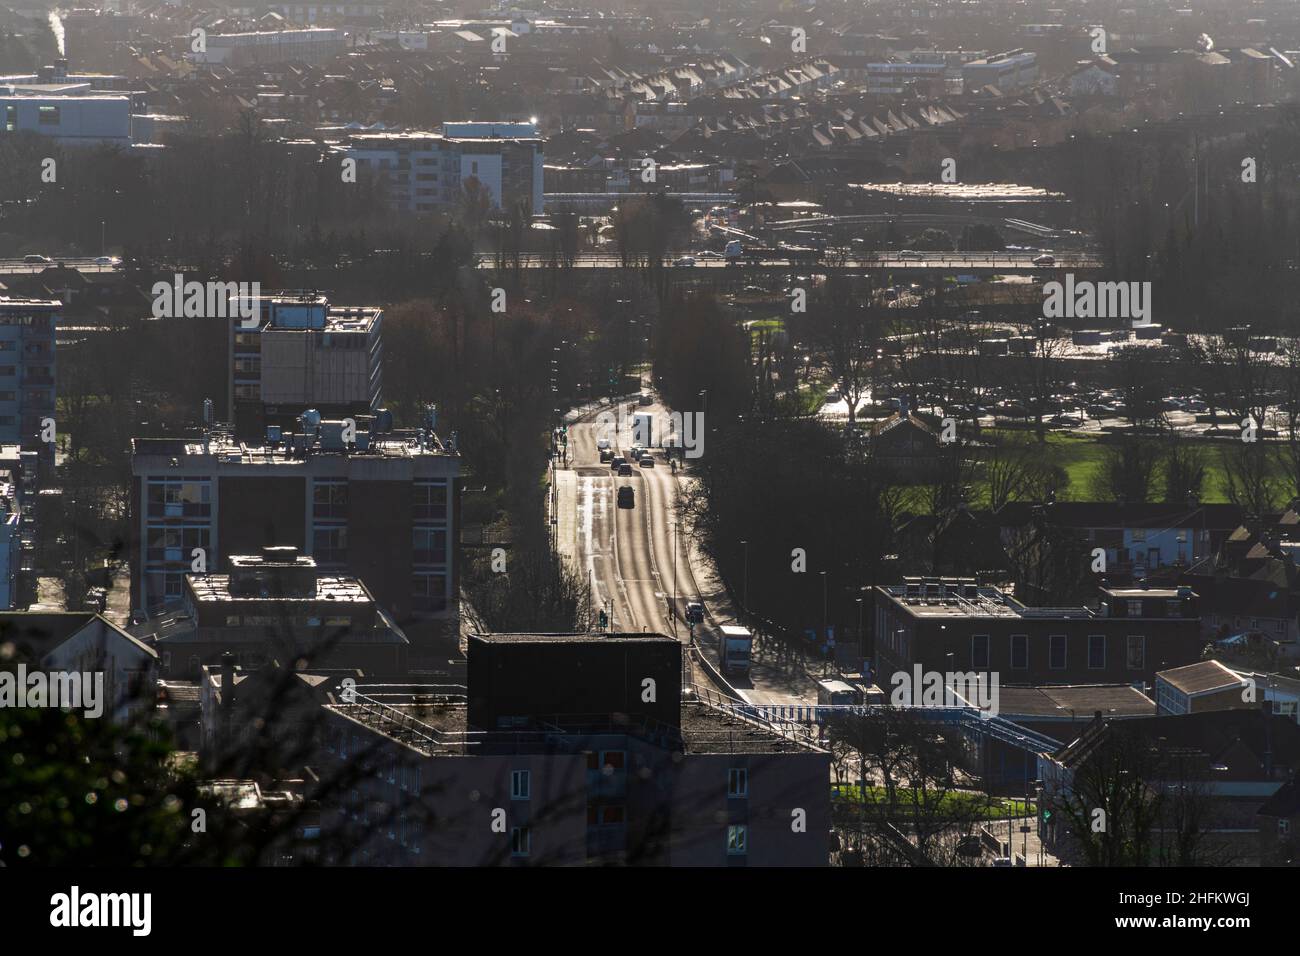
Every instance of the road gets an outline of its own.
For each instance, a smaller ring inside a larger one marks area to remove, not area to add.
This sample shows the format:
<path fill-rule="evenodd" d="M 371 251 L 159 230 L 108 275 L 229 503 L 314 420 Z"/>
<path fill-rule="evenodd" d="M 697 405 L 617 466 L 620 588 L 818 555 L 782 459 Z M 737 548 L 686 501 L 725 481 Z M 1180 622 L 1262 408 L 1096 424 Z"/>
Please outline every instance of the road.
<path fill-rule="evenodd" d="M 113 272 L 121 270 L 120 262 L 110 264 L 96 262 L 95 257 L 50 257 L 52 261 L 44 263 L 28 263 L 20 259 L 0 259 L 0 274 L 10 275 L 40 273 L 48 269 L 63 266 L 87 273 Z"/>
<path fill-rule="evenodd" d="M 618 455 L 632 446 L 630 423 L 621 430 L 597 423 L 594 412 L 568 425 L 568 457 L 557 465 L 555 498 L 557 547 L 590 582 L 596 604 L 612 608 L 610 628 L 622 631 L 657 630 L 689 644 L 692 635 L 681 619 L 668 614 L 675 595 L 679 610 L 689 601 L 700 600 L 706 608 L 706 624 L 696 629 L 698 649 L 716 666 L 717 626 L 737 620 L 735 608 L 712 568 L 687 535 L 676 534 L 677 502 L 690 479 L 688 468 L 674 472 L 660 450 L 652 451 L 653 467 L 634 465 L 632 477 L 617 477 L 608 465 L 600 462 L 596 439 L 608 436 Z M 754 665 L 748 678 L 728 678 L 733 688 L 752 704 L 792 704 L 816 702 L 816 685 L 793 655 L 784 654 L 774 641 L 756 647 Z M 617 487 L 632 487 L 635 497 L 634 508 L 618 508 L 615 501 Z M 652 413 L 656 423 L 666 420 L 667 410 L 661 405 L 637 406 L 635 411 Z M 695 668 L 695 681 L 704 683 L 706 670 Z"/>
<path fill-rule="evenodd" d="M 905 256 L 894 253 L 863 254 L 843 260 L 828 256 L 817 262 L 795 261 L 779 258 L 748 262 L 743 266 L 734 266 L 724 258 L 709 258 L 688 251 L 669 255 L 667 262 L 671 263 L 681 256 L 695 256 L 695 266 L 673 266 L 674 271 L 686 272 L 690 269 L 732 269 L 739 272 L 747 268 L 795 268 L 843 271 L 858 270 L 924 271 L 931 270 L 978 273 L 1017 272 L 1051 275 L 1072 270 L 1089 270 L 1101 268 L 1103 264 L 1099 257 L 1085 253 L 1056 253 L 1054 266 L 1038 267 L 1031 261 L 1039 253 L 969 253 L 915 252 Z M 584 254 L 575 259 L 574 268 L 612 269 L 622 266 L 620 256 L 612 254 Z M 527 269 L 548 268 L 553 262 L 549 255 L 521 256 L 520 265 Z M 479 257 L 478 269 L 495 271 L 497 264 L 495 255 L 486 254 Z"/>

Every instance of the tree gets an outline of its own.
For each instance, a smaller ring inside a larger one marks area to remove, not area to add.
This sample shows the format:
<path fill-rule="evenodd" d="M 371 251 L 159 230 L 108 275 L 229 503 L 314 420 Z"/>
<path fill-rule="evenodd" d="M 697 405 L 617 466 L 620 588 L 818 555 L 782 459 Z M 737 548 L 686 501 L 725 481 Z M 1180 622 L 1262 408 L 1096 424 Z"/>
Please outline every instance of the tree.
<path fill-rule="evenodd" d="M 1161 468 L 1164 485 L 1164 501 L 1171 503 L 1182 503 L 1190 498 L 1199 499 L 1202 495 L 1208 468 L 1208 459 L 1203 447 L 1179 436 L 1177 432 L 1171 430 L 1166 440 Z"/>
<path fill-rule="evenodd" d="M 849 429 L 855 428 L 858 407 L 871 388 L 880 344 L 879 324 L 862 304 L 849 301 L 847 281 L 831 277 L 815 299 L 807 319 L 812 338 L 822 346 L 836 397 L 847 404 Z"/>
<path fill-rule="evenodd" d="M 1250 442 L 1235 442 L 1224 447 L 1220 452 L 1219 456 L 1224 476 L 1225 490 L 1228 499 L 1249 514 L 1261 515 L 1273 510 L 1277 495 L 1277 461 L 1270 445 L 1260 440 Z"/>
<path fill-rule="evenodd" d="M 1142 504 L 1151 500 L 1156 470 L 1160 460 L 1160 448 L 1156 443 L 1142 438 L 1126 437 L 1103 444 L 1102 459 L 1093 478 L 1093 492 L 1096 498 L 1135 504 Z"/>

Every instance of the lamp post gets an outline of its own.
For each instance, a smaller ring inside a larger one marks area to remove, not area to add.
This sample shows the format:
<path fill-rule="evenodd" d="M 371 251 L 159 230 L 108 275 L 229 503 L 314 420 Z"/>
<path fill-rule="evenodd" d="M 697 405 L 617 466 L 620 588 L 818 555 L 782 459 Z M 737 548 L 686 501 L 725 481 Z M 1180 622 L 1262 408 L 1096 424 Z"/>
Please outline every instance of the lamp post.
<path fill-rule="evenodd" d="M 743 608 L 747 614 L 749 610 L 748 605 L 748 540 L 742 540 L 741 543 L 744 549 L 744 566 L 743 579 L 742 602 Z"/>

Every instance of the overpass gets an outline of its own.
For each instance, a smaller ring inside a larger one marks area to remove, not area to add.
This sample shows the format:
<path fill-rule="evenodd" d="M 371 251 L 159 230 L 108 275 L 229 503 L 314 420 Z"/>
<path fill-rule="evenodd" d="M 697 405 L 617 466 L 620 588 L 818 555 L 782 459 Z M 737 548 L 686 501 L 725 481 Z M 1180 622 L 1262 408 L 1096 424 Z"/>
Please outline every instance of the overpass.
<path fill-rule="evenodd" d="M 1031 274 L 1054 278 L 1066 272 L 1081 272 L 1101 269 L 1105 263 L 1099 256 L 1089 253 L 1057 253 L 1053 266 L 1036 266 L 1033 262 L 1036 253 L 1003 252 L 989 253 L 883 251 L 857 254 L 849 257 L 826 256 L 814 263 L 779 257 L 736 264 L 724 258 L 703 257 L 699 252 L 685 250 L 669 254 L 661 265 L 675 275 L 723 278 L 729 274 L 739 276 L 756 273 L 788 273 L 793 269 L 821 274 L 885 271 L 916 274 L 967 274 L 981 276 L 1004 274 Z M 574 268 L 585 271 L 615 271 L 631 268 L 646 268 L 647 262 L 634 260 L 626 265 L 617 254 L 585 254 L 574 259 Z M 525 270 L 538 270 L 554 267 L 551 255 L 520 256 L 519 267 Z M 484 271 L 496 271 L 496 255 L 480 255 L 477 268 Z M 694 256 L 694 266 L 674 266 L 675 259 L 684 256 Z M 506 271 L 513 269 L 513 264 L 507 262 Z"/>

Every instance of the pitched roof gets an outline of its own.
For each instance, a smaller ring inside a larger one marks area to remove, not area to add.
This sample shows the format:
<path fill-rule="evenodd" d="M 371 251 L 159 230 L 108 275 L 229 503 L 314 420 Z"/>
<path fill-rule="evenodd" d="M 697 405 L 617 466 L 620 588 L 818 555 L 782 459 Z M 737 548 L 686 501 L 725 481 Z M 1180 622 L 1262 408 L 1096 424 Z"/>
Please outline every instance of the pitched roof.
<path fill-rule="evenodd" d="M 1216 660 L 1208 660 L 1157 672 L 1157 680 L 1162 680 L 1188 696 L 1196 696 L 1218 690 L 1243 685 L 1243 678 Z"/>

